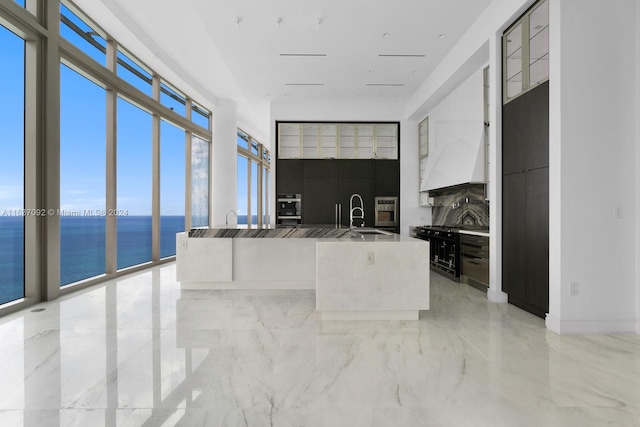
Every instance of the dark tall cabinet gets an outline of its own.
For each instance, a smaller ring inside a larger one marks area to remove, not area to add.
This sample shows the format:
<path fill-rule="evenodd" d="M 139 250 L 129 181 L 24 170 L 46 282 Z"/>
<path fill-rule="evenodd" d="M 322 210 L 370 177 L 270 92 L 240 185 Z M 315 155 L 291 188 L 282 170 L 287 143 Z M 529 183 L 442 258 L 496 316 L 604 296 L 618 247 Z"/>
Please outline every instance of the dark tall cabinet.
<path fill-rule="evenodd" d="M 503 106 L 503 189 L 502 193 L 503 209 L 503 248 L 502 271 L 503 290 L 508 294 L 509 302 L 540 317 L 544 317 L 548 311 L 549 287 L 549 101 L 548 81 L 513 100 Z"/>
<path fill-rule="evenodd" d="M 350 199 L 353 194 L 359 194 L 364 201 L 365 221 L 366 226 L 373 226 L 374 186 L 373 160 L 304 160 L 303 199 L 303 224 L 333 224 L 338 222 L 346 226 L 350 225 Z"/>

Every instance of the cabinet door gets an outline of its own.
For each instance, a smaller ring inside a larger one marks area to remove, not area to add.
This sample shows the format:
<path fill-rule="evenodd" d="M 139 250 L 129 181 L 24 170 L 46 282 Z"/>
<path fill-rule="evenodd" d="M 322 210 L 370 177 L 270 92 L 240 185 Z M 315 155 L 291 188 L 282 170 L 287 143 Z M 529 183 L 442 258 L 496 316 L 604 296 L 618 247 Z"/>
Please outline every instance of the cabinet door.
<path fill-rule="evenodd" d="M 508 174 L 521 172 L 525 170 L 524 154 L 525 152 L 525 139 L 524 128 L 526 123 L 525 110 L 528 105 L 525 103 L 526 99 L 522 96 L 504 105 L 503 108 L 503 133 L 502 140 L 503 174 Z"/>
<path fill-rule="evenodd" d="M 366 160 L 338 160 L 338 175 L 339 179 L 338 194 L 338 201 L 342 206 L 342 225 L 350 226 L 350 222 L 351 196 L 358 193 L 362 199 L 366 226 L 373 226 L 374 222 L 373 210 L 374 202 L 374 193 L 373 189 L 375 176 L 375 160 L 370 159 Z M 355 197 L 353 201 L 354 206 L 360 206 L 359 200 Z M 361 216 L 361 212 L 357 212 L 356 215 Z M 355 225 L 360 225 L 360 221 L 358 221 Z"/>
<path fill-rule="evenodd" d="M 278 128 L 279 135 L 278 136 L 278 159 L 293 158 L 299 158 L 301 155 L 300 148 L 301 128 L 300 124 L 288 123 L 279 123 Z"/>
<path fill-rule="evenodd" d="M 526 302 L 539 308 L 539 315 L 543 315 L 548 311 L 549 289 L 549 180 L 548 167 L 526 172 L 525 182 L 526 190 L 525 202 L 526 206 L 525 241 L 526 265 L 525 275 L 526 279 L 525 288 Z"/>
<path fill-rule="evenodd" d="M 302 160 L 295 160 L 292 159 L 288 160 L 278 160 L 276 167 L 276 194 L 287 193 L 302 193 L 303 188 L 302 165 Z"/>
<path fill-rule="evenodd" d="M 321 124 L 321 151 L 320 156 L 323 158 L 338 158 L 337 143 L 338 139 L 337 128 L 337 124 Z"/>
<path fill-rule="evenodd" d="M 399 160 L 377 160 L 375 163 L 375 196 L 394 196 L 399 197 L 400 193 L 400 175 Z"/>
<path fill-rule="evenodd" d="M 316 158 L 320 157 L 319 147 L 320 141 L 320 130 L 318 124 L 303 124 L 302 127 L 303 134 L 302 135 L 302 158 Z"/>
<path fill-rule="evenodd" d="M 539 86 L 522 96 L 527 103 L 526 115 L 526 119 L 523 125 L 523 131 L 526 136 L 525 155 L 525 170 L 531 170 L 549 166 L 549 83 L 545 82 Z"/>
<path fill-rule="evenodd" d="M 338 202 L 337 192 L 338 186 L 338 180 L 335 175 L 333 178 L 325 177 L 305 177 L 304 181 L 302 197 L 302 224 L 336 224 L 336 206 Z M 345 208 L 343 205 L 343 217 Z"/>
<path fill-rule="evenodd" d="M 503 291 L 509 294 L 509 298 L 525 299 L 525 223 L 526 214 L 525 193 L 525 173 L 516 173 L 503 176 L 503 249 L 502 272 Z"/>
<path fill-rule="evenodd" d="M 338 160 L 303 160 L 303 174 L 305 178 L 313 177 L 316 178 L 320 178 L 324 177 L 331 178 L 338 178 Z"/>
<path fill-rule="evenodd" d="M 376 158 L 381 159 L 398 159 L 398 139 L 397 130 L 398 126 L 395 124 L 381 124 L 375 125 L 376 133 Z"/>
<path fill-rule="evenodd" d="M 363 159 L 370 159 L 374 157 L 374 125 L 359 125 L 357 128 L 357 145 L 356 158 Z"/>

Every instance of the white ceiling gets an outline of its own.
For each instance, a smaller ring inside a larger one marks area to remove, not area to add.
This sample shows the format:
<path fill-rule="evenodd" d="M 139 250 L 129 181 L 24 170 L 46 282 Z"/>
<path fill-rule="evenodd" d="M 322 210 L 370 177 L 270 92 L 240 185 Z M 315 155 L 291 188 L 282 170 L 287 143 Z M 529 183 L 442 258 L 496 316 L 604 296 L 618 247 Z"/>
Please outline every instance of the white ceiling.
<path fill-rule="evenodd" d="M 321 97 L 326 101 L 383 101 L 404 102 L 412 95 L 492 0 L 143 0 L 75 0 L 77 4 L 127 48 L 170 81 L 176 76 L 198 93 L 187 93 L 205 105 L 215 105 L 213 98 L 227 98 L 238 102 L 239 116 L 254 123 L 268 123 L 270 103 Z M 284 56 L 280 54 L 321 54 L 326 56 Z M 420 55 L 410 57 L 379 55 Z"/>

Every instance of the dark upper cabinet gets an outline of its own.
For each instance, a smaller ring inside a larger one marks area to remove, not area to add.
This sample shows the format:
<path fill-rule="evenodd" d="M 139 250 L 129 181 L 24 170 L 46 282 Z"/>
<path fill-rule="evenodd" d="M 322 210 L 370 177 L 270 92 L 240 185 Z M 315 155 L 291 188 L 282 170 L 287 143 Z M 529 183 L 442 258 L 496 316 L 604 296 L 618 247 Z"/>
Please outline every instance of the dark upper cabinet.
<path fill-rule="evenodd" d="M 524 94 L 504 105 L 503 110 L 503 147 L 502 151 L 503 163 L 503 174 L 515 173 L 549 166 L 549 100 L 548 81 L 538 87 Z"/>
<path fill-rule="evenodd" d="M 280 194 L 284 193 L 289 194 L 298 194 L 303 192 L 303 183 L 302 160 L 295 159 L 293 160 L 277 160 L 276 171 L 277 193 Z"/>
<path fill-rule="evenodd" d="M 525 166 L 526 170 L 531 170 L 549 166 L 549 83 L 548 81 L 523 95 L 524 97 L 528 97 L 529 109 L 528 119 L 524 124 L 524 131 L 527 135 L 525 149 Z"/>
<path fill-rule="evenodd" d="M 375 196 L 392 196 L 399 197 L 400 193 L 400 165 L 398 160 L 377 160 L 375 163 Z"/>
<path fill-rule="evenodd" d="M 526 111 L 525 110 L 526 104 L 524 94 L 508 103 L 503 108 L 502 120 L 503 124 L 503 132 L 502 137 L 503 145 L 502 150 L 503 170 L 503 174 L 517 173 L 525 170 L 524 154 L 525 152 L 524 135 L 523 131 Z"/>
<path fill-rule="evenodd" d="M 337 160 L 339 178 L 368 178 L 370 179 L 374 177 L 374 160 Z"/>
<path fill-rule="evenodd" d="M 302 160 L 303 164 L 303 174 L 304 178 L 337 178 L 338 174 L 338 160 Z"/>

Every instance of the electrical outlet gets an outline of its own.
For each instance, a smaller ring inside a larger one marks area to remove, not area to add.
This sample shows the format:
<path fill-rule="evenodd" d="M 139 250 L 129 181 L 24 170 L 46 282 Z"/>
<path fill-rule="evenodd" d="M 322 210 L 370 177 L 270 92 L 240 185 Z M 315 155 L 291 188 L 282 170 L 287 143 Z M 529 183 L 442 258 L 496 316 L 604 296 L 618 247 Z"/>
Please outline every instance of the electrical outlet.
<path fill-rule="evenodd" d="M 622 217 L 622 210 L 621 206 L 617 205 L 614 205 L 612 208 L 612 215 L 614 219 L 621 219 Z"/>
<path fill-rule="evenodd" d="M 367 252 L 367 265 L 373 265 L 375 262 L 375 257 L 374 252 Z"/>
<path fill-rule="evenodd" d="M 579 295 L 579 283 L 577 282 L 570 282 L 570 296 L 575 296 Z"/>

